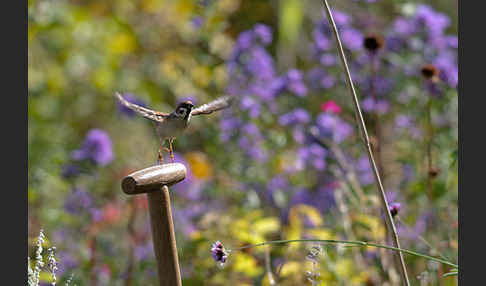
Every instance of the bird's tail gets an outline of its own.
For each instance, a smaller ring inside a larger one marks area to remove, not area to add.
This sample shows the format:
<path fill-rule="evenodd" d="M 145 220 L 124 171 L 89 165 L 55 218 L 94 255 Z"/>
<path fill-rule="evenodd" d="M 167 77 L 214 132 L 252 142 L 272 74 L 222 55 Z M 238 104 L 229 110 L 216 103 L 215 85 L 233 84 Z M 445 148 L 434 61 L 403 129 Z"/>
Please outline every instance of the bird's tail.
<path fill-rule="evenodd" d="M 136 104 L 131 103 L 125 99 L 117 92 L 114 93 L 114 94 L 116 98 L 120 101 L 121 104 L 148 119 L 160 122 L 164 120 L 164 115 L 161 113 L 141 106 Z"/>

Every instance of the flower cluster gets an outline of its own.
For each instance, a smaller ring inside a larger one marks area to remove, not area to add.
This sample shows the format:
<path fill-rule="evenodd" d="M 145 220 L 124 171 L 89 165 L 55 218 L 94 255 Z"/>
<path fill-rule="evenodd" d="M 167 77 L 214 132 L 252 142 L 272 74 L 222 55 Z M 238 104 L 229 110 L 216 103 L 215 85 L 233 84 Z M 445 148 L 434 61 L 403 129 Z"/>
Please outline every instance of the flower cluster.
<path fill-rule="evenodd" d="M 212 243 L 211 252 L 211 253 L 215 261 L 221 264 L 223 264 L 226 262 L 228 255 L 223 245 L 220 241 L 216 241 L 213 245 Z"/>
<path fill-rule="evenodd" d="M 106 165 L 113 160 L 114 156 L 112 149 L 112 143 L 110 138 L 108 134 L 104 131 L 100 129 L 92 129 L 87 134 L 80 149 L 73 151 L 72 156 L 73 160 L 78 161 L 89 160 L 100 166 Z"/>
<path fill-rule="evenodd" d="M 448 16 L 442 13 L 436 11 L 428 5 L 421 4 L 416 6 L 413 15 L 406 17 L 399 17 L 393 22 L 392 27 L 387 38 L 387 42 L 393 50 L 407 49 L 423 55 L 425 63 L 433 64 L 439 71 L 439 75 L 440 79 L 453 88 L 457 87 L 458 78 L 457 57 L 458 40 L 457 36 L 447 35 L 446 30 L 450 24 L 450 20 Z M 421 65 L 415 68 L 417 75 L 421 72 L 423 61 Z"/>

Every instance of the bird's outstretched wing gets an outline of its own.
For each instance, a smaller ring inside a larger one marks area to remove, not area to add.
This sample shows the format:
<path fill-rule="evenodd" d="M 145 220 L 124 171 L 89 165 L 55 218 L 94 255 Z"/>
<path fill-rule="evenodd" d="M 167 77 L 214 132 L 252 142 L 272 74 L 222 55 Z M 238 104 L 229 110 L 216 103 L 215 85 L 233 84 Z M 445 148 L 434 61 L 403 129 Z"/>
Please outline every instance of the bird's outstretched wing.
<path fill-rule="evenodd" d="M 230 107 L 233 101 L 233 97 L 228 96 L 224 96 L 217 99 L 206 104 L 204 104 L 192 110 L 191 115 L 194 115 L 209 114 L 213 112 L 217 111 Z"/>
<path fill-rule="evenodd" d="M 117 92 L 115 92 L 115 95 L 120 102 L 120 103 L 139 114 L 148 119 L 159 122 L 163 122 L 168 116 L 170 114 L 156 111 L 146 108 L 143 107 L 129 102 L 125 99 Z"/>

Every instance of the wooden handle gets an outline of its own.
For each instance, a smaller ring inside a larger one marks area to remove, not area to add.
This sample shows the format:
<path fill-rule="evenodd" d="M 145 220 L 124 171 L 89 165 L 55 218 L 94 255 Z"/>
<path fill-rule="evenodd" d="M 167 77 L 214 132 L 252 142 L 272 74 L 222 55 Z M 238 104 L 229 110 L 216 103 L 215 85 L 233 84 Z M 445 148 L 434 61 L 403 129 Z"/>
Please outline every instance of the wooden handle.
<path fill-rule="evenodd" d="M 163 186 L 161 191 L 156 191 L 147 193 L 148 198 L 153 242 L 158 269 L 159 285 L 162 286 L 182 286 L 176 243 L 174 228 L 171 211 L 169 191 L 167 186 Z"/>
<path fill-rule="evenodd" d="M 160 190 L 164 185 L 169 186 L 184 180 L 186 173 L 186 169 L 184 165 L 180 163 L 168 163 L 170 164 L 158 165 L 137 171 L 125 177 L 122 181 L 121 185 L 124 192 L 129 195 L 151 192 L 155 190 Z"/>

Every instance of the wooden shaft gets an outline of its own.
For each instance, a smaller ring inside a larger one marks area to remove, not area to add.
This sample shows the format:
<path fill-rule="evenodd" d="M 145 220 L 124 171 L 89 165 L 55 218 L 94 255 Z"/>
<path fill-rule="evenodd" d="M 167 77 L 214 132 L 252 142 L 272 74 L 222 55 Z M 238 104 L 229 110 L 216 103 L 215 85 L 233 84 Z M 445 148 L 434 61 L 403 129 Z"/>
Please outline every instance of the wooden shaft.
<path fill-rule="evenodd" d="M 163 186 L 161 190 L 147 193 L 149 208 L 152 235 L 154 248 L 158 268 L 159 286 L 182 286 L 176 243 L 174 227 L 172 217 L 169 191 L 167 186 Z"/>
<path fill-rule="evenodd" d="M 158 165 L 143 169 L 126 176 L 122 181 L 122 189 L 126 194 L 131 195 L 156 191 L 160 190 L 164 185 L 169 186 L 184 180 L 186 173 L 186 169 L 184 165 L 180 163 L 169 163 L 171 164 Z"/>

